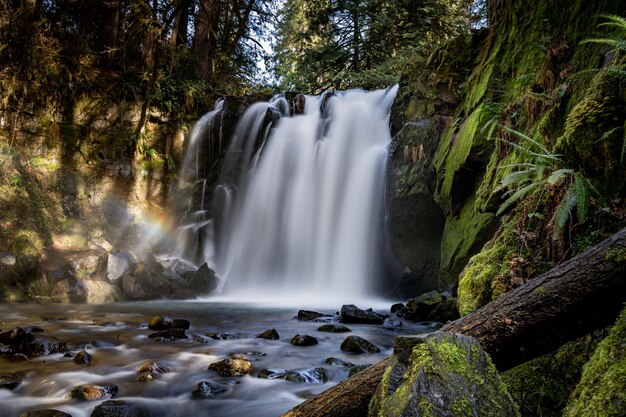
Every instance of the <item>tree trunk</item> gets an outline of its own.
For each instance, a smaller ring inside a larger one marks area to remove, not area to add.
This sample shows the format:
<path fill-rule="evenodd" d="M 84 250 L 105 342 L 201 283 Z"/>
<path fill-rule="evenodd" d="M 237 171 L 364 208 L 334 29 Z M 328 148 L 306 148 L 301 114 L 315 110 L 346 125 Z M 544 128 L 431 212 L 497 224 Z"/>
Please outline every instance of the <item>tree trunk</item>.
<path fill-rule="evenodd" d="M 107 69 L 112 67 L 117 53 L 118 45 L 118 33 L 120 9 L 120 0 L 109 0 L 103 3 L 103 45 L 104 49 L 103 53 L 104 57 L 104 65 Z"/>
<path fill-rule="evenodd" d="M 601 243 L 493 301 L 477 311 L 444 326 L 441 331 L 465 334 L 478 339 L 483 347 L 491 356 L 498 369 L 503 371 L 556 348 L 570 340 L 584 335 L 595 329 L 612 323 L 618 315 L 626 298 L 626 228 Z M 290 410 L 282 417 L 308 417 L 323 416 L 344 417 L 367 416 L 369 401 L 384 373 L 386 359 L 353 377 Z"/>

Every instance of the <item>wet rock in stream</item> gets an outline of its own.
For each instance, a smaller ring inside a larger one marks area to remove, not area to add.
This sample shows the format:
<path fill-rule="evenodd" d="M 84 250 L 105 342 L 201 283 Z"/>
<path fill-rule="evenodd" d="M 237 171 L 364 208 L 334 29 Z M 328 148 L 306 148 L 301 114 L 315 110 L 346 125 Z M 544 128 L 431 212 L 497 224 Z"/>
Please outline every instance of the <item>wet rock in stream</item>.
<path fill-rule="evenodd" d="M 148 322 L 148 329 L 158 331 L 163 331 L 171 329 L 181 329 L 185 330 L 189 329 L 190 325 L 189 321 L 185 319 L 173 319 L 167 316 L 155 316 Z"/>
<path fill-rule="evenodd" d="M 51 409 L 44 409 L 42 410 L 37 410 L 25 412 L 19 415 L 19 417 L 72 417 L 72 415 L 59 410 Z"/>
<path fill-rule="evenodd" d="M 250 360 L 239 357 L 234 359 L 231 358 L 212 363 L 207 368 L 214 371 L 219 375 L 223 377 L 232 377 L 248 375 L 253 372 L 253 368 L 252 364 Z"/>
<path fill-rule="evenodd" d="M 317 367 L 316 368 L 297 370 L 269 369 L 264 369 L 259 372 L 258 378 L 267 379 L 282 379 L 296 383 L 309 383 L 318 384 L 327 382 L 328 378 L 324 369 L 325 368 Z"/>
<path fill-rule="evenodd" d="M 137 380 L 141 382 L 145 382 L 154 380 L 157 374 L 165 373 L 169 372 L 168 368 L 158 362 L 152 360 L 148 360 L 138 367 L 136 371 L 139 375 L 138 374 Z"/>
<path fill-rule="evenodd" d="M 227 390 L 227 388 L 220 384 L 215 383 L 210 381 L 201 381 L 194 386 L 192 393 L 192 398 L 197 399 L 205 399 L 212 398 L 218 395 L 225 393 Z"/>
<path fill-rule="evenodd" d="M 259 338 L 270 340 L 279 340 L 279 336 L 278 332 L 274 329 L 270 329 L 263 332 L 256 337 Z"/>
<path fill-rule="evenodd" d="M 90 354 L 83 350 L 76 354 L 73 359 L 73 362 L 77 364 L 90 364 L 92 360 L 92 358 Z"/>
<path fill-rule="evenodd" d="M 165 330 L 150 334 L 147 338 L 153 339 L 156 341 L 172 341 L 180 339 L 186 339 L 188 338 L 183 328 L 173 328 L 171 329 Z"/>
<path fill-rule="evenodd" d="M 217 340 L 235 340 L 239 338 L 235 335 L 228 333 L 207 333 L 206 336 L 212 339 Z"/>
<path fill-rule="evenodd" d="M 371 309 L 363 310 L 354 305 L 343 305 L 341 309 L 341 319 L 343 323 L 375 324 L 381 324 L 385 321 L 385 317 L 375 312 Z"/>
<path fill-rule="evenodd" d="M 74 399 L 85 401 L 91 401 L 107 399 L 111 399 L 117 394 L 118 390 L 118 385 L 107 385 L 87 384 L 75 387 L 71 390 L 68 396 L 69 398 Z"/>
<path fill-rule="evenodd" d="M 331 315 L 325 314 L 313 311 L 303 310 L 299 310 L 297 314 L 297 319 L 304 321 L 329 321 L 335 318 Z"/>
<path fill-rule="evenodd" d="M 374 345 L 370 342 L 358 336 L 348 336 L 342 343 L 340 347 L 342 351 L 345 351 L 355 353 L 376 353 L 380 351 L 379 348 Z"/>
<path fill-rule="evenodd" d="M 299 346 L 310 346 L 318 344 L 318 340 L 314 337 L 308 335 L 304 335 L 296 334 L 291 338 L 290 342 L 292 345 Z"/>
<path fill-rule="evenodd" d="M 0 389 L 5 389 L 12 390 L 22 383 L 22 376 L 16 373 L 0 373 Z"/>
<path fill-rule="evenodd" d="M 323 332 L 340 333 L 349 332 L 353 331 L 348 327 L 340 324 L 325 324 L 317 328 L 317 331 Z"/>
<path fill-rule="evenodd" d="M 347 367 L 351 367 L 355 366 L 354 364 L 348 361 L 341 359 L 333 357 L 328 357 L 330 358 L 325 359 L 324 363 L 328 365 L 335 366 Z"/>
<path fill-rule="evenodd" d="M 90 417 L 141 417 L 146 415 L 137 405 L 121 400 L 107 400 L 95 407 Z"/>

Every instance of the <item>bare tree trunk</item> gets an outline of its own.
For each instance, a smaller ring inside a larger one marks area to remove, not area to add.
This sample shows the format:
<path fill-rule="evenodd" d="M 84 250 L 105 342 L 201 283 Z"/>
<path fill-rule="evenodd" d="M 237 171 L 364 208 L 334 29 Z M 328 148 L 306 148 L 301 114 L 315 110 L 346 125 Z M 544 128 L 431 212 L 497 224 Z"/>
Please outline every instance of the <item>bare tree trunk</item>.
<path fill-rule="evenodd" d="M 104 2 L 103 9 L 103 28 L 104 64 L 106 68 L 111 68 L 117 55 L 118 43 L 119 18 L 120 14 L 120 0 L 108 0 Z"/>
<path fill-rule="evenodd" d="M 513 291 L 503 295 L 477 311 L 444 326 L 441 330 L 471 336 L 479 340 L 484 349 L 489 353 L 499 370 L 505 370 L 545 353 L 567 342 L 613 322 L 618 315 L 626 298 L 626 228 L 599 244 Z M 344 417 L 367 416 L 369 401 L 382 377 L 385 367 L 384 360 L 317 396 L 308 400 L 286 413 L 282 417 Z"/>

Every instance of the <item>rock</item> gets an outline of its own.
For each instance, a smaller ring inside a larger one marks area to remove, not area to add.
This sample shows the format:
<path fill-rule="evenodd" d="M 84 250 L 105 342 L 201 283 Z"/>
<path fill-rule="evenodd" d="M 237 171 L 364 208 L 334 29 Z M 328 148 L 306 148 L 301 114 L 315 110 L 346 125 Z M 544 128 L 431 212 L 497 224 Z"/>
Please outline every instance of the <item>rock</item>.
<path fill-rule="evenodd" d="M 148 322 L 148 327 L 149 329 L 158 331 L 172 329 L 182 329 L 187 330 L 190 326 L 190 321 L 183 319 L 173 319 L 167 316 L 155 316 Z"/>
<path fill-rule="evenodd" d="M 123 251 L 109 253 L 107 265 L 107 276 L 110 281 L 115 284 L 120 283 L 122 278 L 125 274 L 131 273 L 132 269 L 136 263 L 136 259 L 132 253 Z"/>
<path fill-rule="evenodd" d="M 205 263 L 195 271 L 188 271 L 183 274 L 183 278 L 187 281 L 188 288 L 196 295 L 205 294 L 215 290 L 219 284 L 215 274 L 215 271 L 208 267 L 209 266 Z"/>
<path fill-rule="evenodd" d="M 318 344 L 318 340 L 314 337 L 308 335 L 304 335 L 296 334 L 291 338 L 290 342 L 292 345 L 299 346 L 310 346 Z"/>
<path fill-rule="evenodd" d="M 23 345 L 22 352 L 28 356 L 44 356 L 56 353 L 62 353 L 66 351 L 66 343 L 52 336 L 46 336 L 36 333 L 35 334 L 29 333 L 32 337 L 29 342 Z"/>
<path fill-rule="evenodd" d="M 450 298 L 451 299 L 446 299 L 439 303 L 437 305 L 433 311 L 429 315 L 429 320 L 444 323 L 458 319 L 460 316 L 456 299 Z"/>
<path fill-rule="evenodd" d="M 383 324 L 385 317 L 372 311 L 373 309 L 363 310 L 354 305 L 344 305 L 341 309 L 341 318 L 343 323 L 350 323 L 373 324 Z"/>
<path fill-rule="evenodd" d="M 313 311 L 303 310 L 299 310 L 297 315 L 297 319 L 299 320 L 308 321 L 316 321 L 322 319 L 331 319 L 334 317 L 331 315 L 325 314 Z"/>
<path fill-rule="evenodd" d="M 219 376 L 226 377 L 234 377 L 248 375 L 252 373 L 253 369 L 251 361 L 247 359 L 225 359 L 220 361 L 213 363 L 209 365 L 208 369 L 217 372 Z"/>
<path fill-rule="evenodd" d="M 442 296 L 438 292 L 433 290 L 423 294 L 416 298 L 409 300 L 406 304 L 406 308 L 397 313 L 408 320 L 416 322 L 430 320 L 430 314 L 436 309 L 437 305 L 444 301 Z"/>
<path fill-rule="evenodd" d="M 14 282 L 16 278 L 16 274 L 14 270 L 15 264 L 16 266 L 17 258 L 13 254 L 6 252 L 0 252 L 0 286 L 10 283 Z"/>
<path fill-rule="evenodd" d="M 60 253 L 71 267 L 76 279 L 80 279 L 102 281 L 106 281 L 107 277 L 107 266 L 109 255 L 108 251 L 95 249 L 87 249 L 89 250 L 71 251 L 65 251 Z"/>
<path fill-rule="evenodd" d="M 351 332 L 352 330 L 346 326 L 339 324 L 325 324 L 317 328 L 318 331 L 325 332 L 338 333 Z"/>
<path fill-rule="evenodd" d="M 418 416 L 425 415 L 434 416 L 452 416 L 519 417 L 519 412 L 489 357 L 482 349 L 478 341 L 470 337 L 439 332 L 423 336 L 403 336 L 397 338 L 394 353 L 369 407 L 369 417 Z"/>
<path fill-rule="evenodd" d="M 148 337 L 157 341 L 171 341 L 181 339 L 186 339 L 188 338 L 186 334 L 184 329 L 180 328 L 174 328 L 165 330 L 148 335 Z"/>
<path fill-rule="evenodd" d="M 165 373 L 169 372 L 168 368 L 160 363 L 153 360 L 148 360 L 141 364 L 135 371 L 140 374 L 147 373 L 153 375 L 158 374 Z"/>
<path fill-rule="evenodd" d="M 351 367 L 355 366 L 354 364 L 348 361 L 341 359 L 333 357 L 328 357 L 330 358 L 325 359 L 324 363 L 328 365 L 335 366 L 347 367 Z"/>
<path fill-rule="evenodd" d="M 393 314 L 405 308 L 405 305 L 402 303 L 396 303 L 391 306 L 390 311 Z"/>
<path fill-rule="evenodd" d="M 342 351 L 345 351 L 355 353 L 376 353 L 380 351 L 377 347 L 370 342 L 358 336 L 351 335 L 347 337 L 342 343 L 340 347 Z"/>
<path fill-rule="evenodd" d="M 258 377 L 265 379 L 284 379 L 291 382 L 298 383 L 325 383 L 328 379 L 326 374 L 324 368 L 318 367 L 308 369 L 298 370 L 264 369 L 260 371 Z"/>
<path fill-rule="evenodd" d="M 212 339 L 217 340 L 234 340 L 238 339 L 238 337 L 232 334 L 226 333 L 207 333 L 206 336 Z"/>
<path fill-rule="evenodd" d="M 387 328 L 393 328 L 402 327 L 403 325 L 401 321 L 395 318 L 388 317 L 390 318 L 386 318 L 383 324 L 384 327 Z"/>
<path fill-rule="evenodd" d="M 25 412 L 19 415 L 19 417 L 72 417 L 71 414 L 66 413 L 58 410 L 52 409 L 45 409 L 41 410 L 37 410 Z"/>
<path fill-rule="evenodd" d="M 373 365 L 369 364 L 365 364 L 363 365 L 355 365 L 351 367 L 350 366 L 348 377 L 351 377 L 355 375 L 365 369 Z"/>
<path fill-rule="evenodd" d="M 194 386 L 192 393 L 192 398 L 197 399 L 203 399 L 212 398 L 218 395 L 225 393 L 227 390 L 227 388 L 219 384 L 209 381 L 201 381 Z"/>
<path fill-rule="evenodd" d="M 92 359 L 90 354 L 83 350 L 76 354 L 77 355 L 73 358 L 73 362 L 77 364 L 90 364 Z"/>
<path fill-rule="evenodd" d="M 30 274 L 36 271 L 40 268 L 40 260 L 38 256 L 34 255 L 18 255 L 16 258 L 16 265 L 15 265 L 17 272 L 21 275 L 25 275 Z"/>
<path fill-rule="evenodd" d="M 74 399 L 85 401 L 90 401 L 110 399 L 116 395 L 118 391 L 118 385 L 105 385 L 87 384 L 75 387 L 71 390 L 68 396 L 69 398 Z"/>
<path fill-rule="evenodd" d="M 96 406 L 91 415 L 91 417 L 141 417 L 145 415 L 137 405 L 121 400 L 107 400 Z"/>
<path fill-rule="evenodd" d="M 32 338 L 23 328 L 16 328 L 0 333 L 0 343 L 11 346 L 17 346 L 23 342 Z"/>
<path fill-rule="evenodd" d="M 256 337 L 259 338 L 271 340 L 279 340 L 279 336 L 278 332 L 274 329 L 270 329 L 263 332 Z"/>
<path fill-rule="evenodd" d="M 22 381 L 22 377 L 16 373 L 0 373 L 0 389 L 6 389 L 11 390 L 15 389 L 19 385 L 20 385 Z"/>
<path fill-rule="evenodd" d="M 90 249 L 94 249 L 98 250 L 101 249 L 107 251 L 110 255 L 114 250 L 114 248 L 112 244 L 106 239 L 102 237 L 93 237 L 95 238 L 90 238 L 88 241 L 88 245 Z"/>

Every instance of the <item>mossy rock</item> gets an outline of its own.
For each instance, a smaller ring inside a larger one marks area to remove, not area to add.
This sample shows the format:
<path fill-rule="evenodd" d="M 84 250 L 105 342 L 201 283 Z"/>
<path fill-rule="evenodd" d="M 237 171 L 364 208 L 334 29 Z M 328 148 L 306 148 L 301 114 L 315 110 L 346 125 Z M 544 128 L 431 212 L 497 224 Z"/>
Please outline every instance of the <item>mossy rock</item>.
<path fill-rule="evenodd" d="M 393 355 L 369 407 L 369 417 L 422 416 L 450 416 L 519 417 L 519 413 L 489 356 L 485 353 L 477 340 L 466 336 L 438 332 L 426 335 L 397 337 Z"/>
<path fill-rule="evenodd" d="M 604 417 L 622 417 L 626 408 L 626 309 L 624 309 L 607 337 L 603 340 L 595 351 L 590 361 L 584 366 L 581 380 L 572 395 L 563 415 L 565 417 L 582 417 L 602 415 Z"/>
<path fill-rule="evenodd" d="M 229 359 L 231 358 L 215 362 L 210 364 L 208 369 L 215 371 L 219 375 L 223 377 L 235 377 L 247 375 L 251 374 L 253 370 L 253 366 L 250 360 L 246 359 Z"/>

